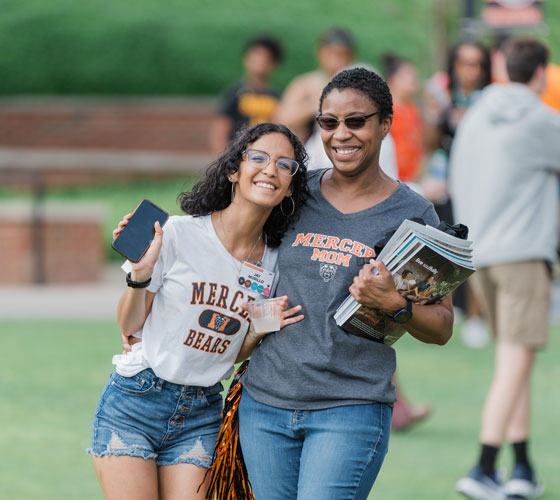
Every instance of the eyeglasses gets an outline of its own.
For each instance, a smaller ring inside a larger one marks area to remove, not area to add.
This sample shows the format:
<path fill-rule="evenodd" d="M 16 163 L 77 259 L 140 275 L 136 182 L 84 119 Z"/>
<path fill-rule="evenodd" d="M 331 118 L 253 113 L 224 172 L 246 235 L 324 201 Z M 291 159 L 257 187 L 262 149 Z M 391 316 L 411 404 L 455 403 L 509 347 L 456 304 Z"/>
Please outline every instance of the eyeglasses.
<path fill-rule="evenodd" d="M 246 155 L 248 163 L 255 168 L 263 169 L 267 167 L 271 160 L 270 154 L 259 150 L 252 149 L 248 149 L 242 152 Z M 291 176 L 295 175 L 299 168 L 299 163 L 295 160 L 283 157 L 280 157 L 275 160 L 275 164 L 278 170 L 278 173 L 282 175 Z"/>
<path fill-rule="evenodd" d="M 364 115 L 357 115 L 348 117 L 340 120 L 335 118 L 321 115 L 319 115 L 315 118 L 318 124 L 323 130 L 331 131 L 335 130 L 340 122 L 344 122 L 345 126 L 350 129 L 355 130 L 363 128 L 365 125 L 367 120 L 372 117 L 379 113 L 379 111 L 370 114 Z"/>

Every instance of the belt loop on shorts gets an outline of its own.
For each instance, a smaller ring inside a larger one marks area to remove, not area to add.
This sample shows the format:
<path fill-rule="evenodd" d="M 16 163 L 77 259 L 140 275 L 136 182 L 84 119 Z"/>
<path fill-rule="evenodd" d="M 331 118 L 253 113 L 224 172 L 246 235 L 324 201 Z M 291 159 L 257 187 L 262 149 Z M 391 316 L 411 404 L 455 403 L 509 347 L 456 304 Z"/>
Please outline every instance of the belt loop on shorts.
<path fill-rule="evenodd" d="M 157 378 L 156 381 L 155 389 L 157 392 L 161 392 L 163 385 L 165 381 L 161 378 Z"/>

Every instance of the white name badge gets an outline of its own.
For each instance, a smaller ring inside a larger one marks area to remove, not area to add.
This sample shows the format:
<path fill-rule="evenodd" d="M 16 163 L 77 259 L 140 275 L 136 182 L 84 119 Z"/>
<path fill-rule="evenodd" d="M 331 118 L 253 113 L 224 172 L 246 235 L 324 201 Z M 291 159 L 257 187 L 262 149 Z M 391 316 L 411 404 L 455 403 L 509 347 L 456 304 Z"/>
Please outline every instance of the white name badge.
<path fill-rule="evenodd" d="M 238 276 L 238 285 L 243 288 L 246 288 L 252 291 L 267 297 L 271 295 L 273 280 L 274 282 L 274 273 L 264 269 L 245 261 L 243 264 Z"/>

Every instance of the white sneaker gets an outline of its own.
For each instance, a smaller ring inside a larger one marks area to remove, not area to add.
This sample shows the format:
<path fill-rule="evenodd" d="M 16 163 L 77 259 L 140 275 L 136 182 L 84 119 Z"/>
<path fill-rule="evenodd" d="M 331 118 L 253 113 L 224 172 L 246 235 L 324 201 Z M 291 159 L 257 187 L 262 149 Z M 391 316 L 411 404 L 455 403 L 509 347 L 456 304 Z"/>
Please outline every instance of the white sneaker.
<path fill-rule="evenodd" d="M 504 490 L 505 490 L 506 498 L 517 499 L 536 499 L 543 495 L 544 489 L 537 479 L 532 470 L 525 466 L 518 464 L 514 468 L 510 479 L 506 482 Z"/>
<path fill-rule="evenodd" d="M 476 348 L 481 348 L 487 345 L 489 341 L 489 336 L 484 322 L 480 317 L 476 316 L 477 317 L 468 318 L 461 328 L 461 337 L 462 341 L 467 347 Z"/>
<path fill-rule="evenodd" d="M 503 486 L 496 474 L 490 476 L 483 473 L 479 465 L 477 465 L 470 470 L 468 474 L 457 481 L 456 486 L 456 491 L 473 500 L 504 500 L 504 495 Z"/>

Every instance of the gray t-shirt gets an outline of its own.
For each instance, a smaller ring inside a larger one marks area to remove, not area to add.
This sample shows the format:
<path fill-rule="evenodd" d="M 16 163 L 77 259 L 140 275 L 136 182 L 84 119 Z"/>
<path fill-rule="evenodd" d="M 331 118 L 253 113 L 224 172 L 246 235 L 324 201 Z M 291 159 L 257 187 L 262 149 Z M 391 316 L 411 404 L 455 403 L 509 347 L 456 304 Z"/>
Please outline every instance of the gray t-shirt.
<path fill-rule="evenodd" d="M 356 257 L 374 257 L 373 246 L 389 231 L 396 229 L 405 218 L 421 217 L 428 225 L 437 225 L 439 221 L 431 203 L 401 183 L 392 195 L 377 205 L 356 213 L 344 214 L 335 209 L 320 192 L 320 180 L 326 169 L 309 173 L 310 196 L 295 226 L 286 233 L 280 246 L 278 262 L 280 276 L 276 296 L 288 295 L 290 305 L 302 304 L 305 319 L 266 337 L 252 355 L 248 370 L 243 380 L 244 389 L 257 401 L 277 408 L 311 410 L 354 404 L 367 404 L 372 402 L 393 403 L 396 399 L 392 378 L 396 366 L 395 351 L 391 347 L 347 333 L 335 324 L 333 316 L 339 305 L 349 294 L 348 288 L 359 271 Z"/>

